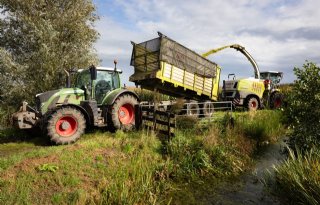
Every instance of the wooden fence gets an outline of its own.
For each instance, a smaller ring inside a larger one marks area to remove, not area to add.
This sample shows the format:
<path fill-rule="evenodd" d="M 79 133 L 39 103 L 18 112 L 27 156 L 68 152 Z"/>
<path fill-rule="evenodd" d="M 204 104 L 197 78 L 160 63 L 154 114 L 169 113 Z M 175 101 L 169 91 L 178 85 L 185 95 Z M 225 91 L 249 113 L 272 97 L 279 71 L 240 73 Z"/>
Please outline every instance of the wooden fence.
<path fill-rule="evenodd" d="M 139 105 L 139 104 L 135 106 L 135 124 L 137 129 L 141 129 L 143 127 L 148 128 L 155 131 L 160 134 L 167 136 L 168 138 L 169 139 L 174 136 L 174 131 L 176 126 L 175 119 L 175 114 L 168 112 L 157 110 L 152 106 L 147 106 Z"/>

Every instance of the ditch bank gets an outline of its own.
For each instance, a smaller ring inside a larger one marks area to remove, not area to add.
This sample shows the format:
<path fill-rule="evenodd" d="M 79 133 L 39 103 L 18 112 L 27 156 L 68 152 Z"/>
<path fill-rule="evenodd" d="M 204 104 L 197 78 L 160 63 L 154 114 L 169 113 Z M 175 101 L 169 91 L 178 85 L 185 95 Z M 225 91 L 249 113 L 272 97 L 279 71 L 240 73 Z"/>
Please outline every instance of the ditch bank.
<path fill-rule="evenodd" d="M 217 181 L 217 179 L 208 177 L 204 180 L 196 182 L 187 183 L 179 187 L 175 193 L 171 195 L 172 199 L 172 204 L 201 204 L 230 205 L 236 205 L 243 204 L 248 205 L 252 204 L 271 205 L 278 205 L 282 203 L 278 199 L 266 190 L 263 182 L 268 171 L 273 177 L 273 166 L 280 164 L 285 159 L 285 155 L 281 154 L 281 150 L 285 144 L 282 140 L 274 144 L 270 144 L 263 147 L 257 153 L 253 167 L 239 176 L 230 178 L 226 180 Z"/>

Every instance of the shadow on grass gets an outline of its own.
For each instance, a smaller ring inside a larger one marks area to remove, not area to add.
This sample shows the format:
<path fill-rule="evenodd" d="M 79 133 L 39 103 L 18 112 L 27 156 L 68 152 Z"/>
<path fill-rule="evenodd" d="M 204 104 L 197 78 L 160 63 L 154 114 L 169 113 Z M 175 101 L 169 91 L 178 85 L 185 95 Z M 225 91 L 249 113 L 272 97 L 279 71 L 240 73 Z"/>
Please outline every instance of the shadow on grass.
<path fill-rule="evenodd" d="M 35 131 L 25 131 L 19 130 L 12 128 L 8 128 L 6 129 L 0 130 L 0 144 L 13 143 L 25 143 L 25 142 L 34 144 L 36 146 L 48 146 L 52 145 L 49 139 L 42 134 L 41 131 L 33 130 Z"/>

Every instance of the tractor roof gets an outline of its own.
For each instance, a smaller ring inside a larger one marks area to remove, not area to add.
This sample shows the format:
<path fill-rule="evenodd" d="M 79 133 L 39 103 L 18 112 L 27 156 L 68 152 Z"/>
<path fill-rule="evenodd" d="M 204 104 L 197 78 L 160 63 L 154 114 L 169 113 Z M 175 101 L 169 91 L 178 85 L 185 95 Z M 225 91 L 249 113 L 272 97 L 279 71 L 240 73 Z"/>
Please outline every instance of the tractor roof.
<path fill-rule="evenodd" d="M 279 74 L 284 72 L 274 71 L 262 71 L 259 73 L 278 73 Z"/>
<path fill-rule="evenodd" d="M 96 66 L 97 70 L 106 71 L 114 71 L 115 69 L 111 67 L 97 67 Z M 122 70 L 121 70 L 117 68 L 116 71 L 120 73 L 122 73 Z M 86 69 L 79 69 L 78 72 L 81 72 Z"/>
<path fill-rule="evenodd" d="M 114 71 L 115 69 L 111 67 L 97 67 L 97 70 L 110 71 Z M 117 72 L 121 72 L 123 71 L 117 68 L 116 70 Z"/>

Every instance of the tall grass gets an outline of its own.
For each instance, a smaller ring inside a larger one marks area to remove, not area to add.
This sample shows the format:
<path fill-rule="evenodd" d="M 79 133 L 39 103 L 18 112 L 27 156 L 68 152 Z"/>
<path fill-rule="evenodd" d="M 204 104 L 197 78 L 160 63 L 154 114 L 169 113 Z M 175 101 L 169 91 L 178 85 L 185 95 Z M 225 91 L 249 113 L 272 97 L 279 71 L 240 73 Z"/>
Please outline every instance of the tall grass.
<path fill-rule="evenodd" d="M 261 111 L 257 112 L 235 113 L 235 124 L 233 128 L 229 122 L 230 115 L 221 116 L 220 120 L 217 119 L 214 123 L 209 123 L 206 125 L 192 117 L 185 117 L 180 119 L 177 123 L 178 130 L 175 137 L 167 144 L 168 155 L 176 168 L 174 170 L 176 176 L 185 176 L 189 177 L 207 174 L 212 174 L 218 176 L 226 176 L 235 175 L 241 173 L 251 161 L 250 159 L 259 145 L 266 141 L 272 143 L 276 141 L 285 131 L 282 126 L 281 119 L 282 114 L 281 111 Z"/>
<path fill-rule="evenodd" d="M 312 150 L 302 155 L 299 151 L 295 153 L 291 150 L 289 150 L 289 157 L 282 165 L 275 167 L 276 182 L 276 192 L 282 196 L 287 198 L 290 204 L 305 204 L 318 205 L 320 202 L 320 150 Z"/>
<path fill-rule="evenodd" d="M 273 142 L 277 141 L 279 137 L 283 136 L 285 134 L 285 130 L 282 124 L 283 119 L 283 115 L 281 110 L 262 110 L 258 112 L 253 112 L 239 113 L 235 115 L 236 120 L 235 129 L 242 133 L 248 137 L 256 140 L 260 143 L 268 141 L 269 142 Z"/>

